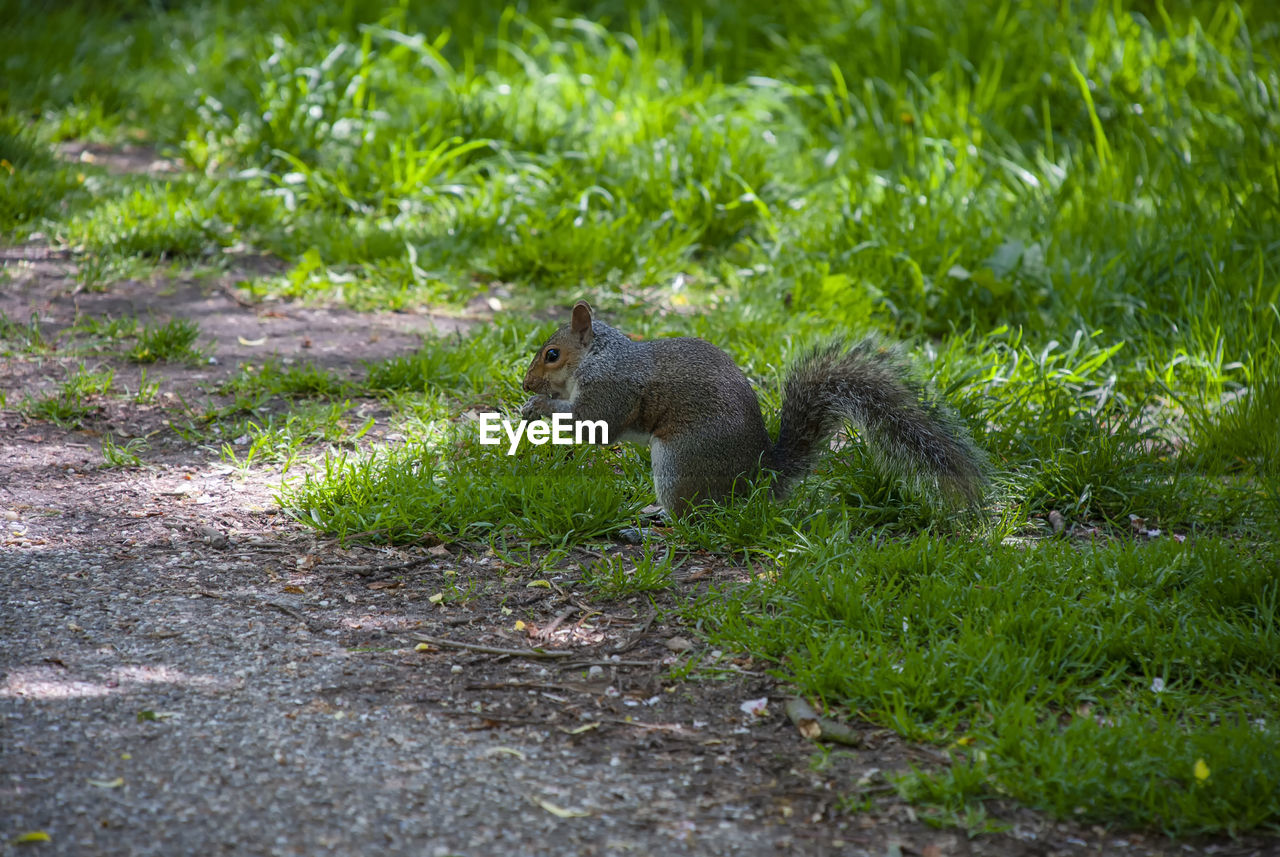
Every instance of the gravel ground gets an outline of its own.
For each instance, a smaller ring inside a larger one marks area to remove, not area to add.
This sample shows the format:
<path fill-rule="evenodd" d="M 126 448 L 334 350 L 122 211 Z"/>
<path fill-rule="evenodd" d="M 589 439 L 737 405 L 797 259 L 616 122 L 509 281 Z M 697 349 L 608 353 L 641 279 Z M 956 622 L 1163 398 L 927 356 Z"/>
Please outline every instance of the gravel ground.
<path fill-rule="evenodd" d="M 498 643 L 482 609 L 443 610 L 429 601 L 433 570 L 418 584 L 396 585 L 318 566 L 299 572 L 317 546 L 304 536 L 239 534 L 221 549 L 177 536 L 142 545 L 131 532 L 99 531 L 94 540 L 135 544 L 112 547 L 53 546 L 57 532 L 41 527 L 42 546 L 0 552 L 4 598 L 0 621 L 0 716 L 3 720 L 0 793 L 6 840 L 36 830 L 52 838 L 37 851 L 70 854 L 346 854 L 370 850 L 390 854 L 665 854 L 886 853 L 852 817 L 834 815 L 828 775 L 808 770 L 809 751 L 777 715 L 753 722 L 733 704 L 745 694 L 768 693 L 768 684 L 752 676 L 710 690 L 662 689 L 661 646 L 644 644 L 626 655 L 640 667 L 572 667 L 447 648 L 418 653 L 399 629 Z M 956 838 L 920 830 L 927 844 Z"/>
<path fill-rule="evenodd" d="M 60 550 L 0 558 L 6 589 L 4 633 L 4 802 L 15 811 L 8 831 L 47 830 L 56 853 L 148 854 L 207 853 L 307 854 L 376 852 L 393 854 L 640 853 L 772 853 L 785 834 L 770 827 L 742 787 L 765 788 L 767 775 L 729 745 L 703 746 L 710 733 L 668 747 L 640 731 L 617 743 L 565 735 L 566 726 L 499 726 L 508 711 L 539 721 L 537 701 L 472 702 L 462 688 L 472 668 L 447 652 L 427 657 L 403 651 L 351 652 L 350 614 L 385 616 L 381 605 L 290 607 L 307 621 L 273 607 L 260 561 L 212 556 L 194 545 L 124 559 L 110 552 Z M 399 645 L 381 632 L 356 633 L 371 647 Z M 710 780 L 712 772 L 740 786 L 723 792 Z M 469 714 L 469 706 L 489 709 L 496 721 Z M 541 679 L 542 667 L 519 671 Z"/>

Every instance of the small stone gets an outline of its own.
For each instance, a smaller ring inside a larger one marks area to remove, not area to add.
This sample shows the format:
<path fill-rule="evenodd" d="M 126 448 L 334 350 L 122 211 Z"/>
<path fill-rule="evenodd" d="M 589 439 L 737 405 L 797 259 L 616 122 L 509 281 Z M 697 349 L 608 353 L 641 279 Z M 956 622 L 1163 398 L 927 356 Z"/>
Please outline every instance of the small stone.
<path fill-rule="evenodd" d="M 645 535 L 645 530 L 633 527 L 623 527 L 617 534 L 619 540 L 626 544 L 635 545 L 639 545 L 643 543 Z"/>

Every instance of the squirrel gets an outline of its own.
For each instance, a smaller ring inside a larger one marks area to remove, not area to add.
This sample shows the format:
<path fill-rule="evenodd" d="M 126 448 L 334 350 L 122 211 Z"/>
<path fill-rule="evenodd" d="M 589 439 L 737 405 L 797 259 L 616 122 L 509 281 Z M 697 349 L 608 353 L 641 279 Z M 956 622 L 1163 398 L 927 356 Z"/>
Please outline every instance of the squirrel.
<path fill-rule="evenodd" d="M 596 318 L 587 302 L 575 303 L 569 323 L 562 326 L 539 348 L 525 376 L 522 389 L 535 394 L 522 408 L 522 418 L 533 419 L 566 412 L 576 420 L 606 421 L 610 442 L 619 439 L 649 444 L 656 497 L 668 514 L 681 515 L 702 501 L 720 501 L 756 483 L 766 471 L 775 474 L 771 492 L 780 497 L 807 475 L 835 432 L 847 420 L 860 428 L 879 468 L 925 493 L 942 495 L 971 507 L 980 501 L 986 483 L 985 458 L 953 416 L 925 399 L 911 379 L 899 351 L 868 338 L 849 347 L 838 342 L 814 348 L 793 366 L 785 382 L 778 440 L 770 440 L 755 391 L 733 359 L 719 348 L 699 338 L 665 338 L 639 342 Z"/>

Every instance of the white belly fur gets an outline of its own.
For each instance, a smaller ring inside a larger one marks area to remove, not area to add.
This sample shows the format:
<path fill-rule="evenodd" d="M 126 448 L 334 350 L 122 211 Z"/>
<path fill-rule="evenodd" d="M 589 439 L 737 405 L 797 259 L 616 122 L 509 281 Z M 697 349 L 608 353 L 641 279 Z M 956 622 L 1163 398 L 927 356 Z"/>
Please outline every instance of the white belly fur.
<path fill-rule="evenodd" d="M 651 469 L 654 482 L 655 494 L 660 504 L 668 508 L 675 499 L 664 496 L 662 485 L 675 486 L 675 474 L 666 472 L 674 466 L 674 459 L 667 447 L 661 440 L 651 435 L 649 442 L 651 453 Z"/>
<path fill-rule="evenodd" d="M 624 441 L 641 444 L 649 444 L 652 450 L 654 444 L 661 443 L 649 433 L 627 429 L 623 431 L 616 440 Z"/>

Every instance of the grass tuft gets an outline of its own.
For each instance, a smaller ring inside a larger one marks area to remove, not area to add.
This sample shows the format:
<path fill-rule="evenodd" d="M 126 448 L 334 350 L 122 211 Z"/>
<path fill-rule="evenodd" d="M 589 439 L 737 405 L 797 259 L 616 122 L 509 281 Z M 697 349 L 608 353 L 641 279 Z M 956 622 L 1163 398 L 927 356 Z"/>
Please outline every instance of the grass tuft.
<path fill-rule="evenodd" d="M 129 353 L 129 358 L 138 363 L 151 363 L 163 361 L 177 361 L 200 362 L 205 355 L 195 346 L 200 334 L 199 325 L 190 319 L 176 318 L 162 324 L 149 324 L 137 333 L 137 342 Z"/>
<path fill-rule="evenodd" d="M 644 503 L 626 483 L 615 478 L 607 452 L 580 448 L 567 455 L 563 447 L 529 447 L 515 456 L 507 456 L 505 448 L 479 445 L 473 425 L 456 428 L 440 426 L 430 439 L 355 455 L 344 453 L 327 455 L 321 469 L 284 488 L 280 502 L 303 520 L 344 540 L 355 537 L 381 542 L 402 544 L 443 537 L 465 541 L 501 534 L 555 547 L 599 538 L 625 525 Z"/>
<path fill-rule="evenodd" d="M 97 411 L 100 405 L 95 400 L 112 390 L 114 378 L 114 370 L 91 371 L 83 363 L 74 370 L 69 372 L 55 392 L 45 396 L 34 398 L 28 397 L 23 403 L 23 410 L 32 416 L 50 421 L 61 426 L 76 428 L 82 427 L 86 419 Z"/>

